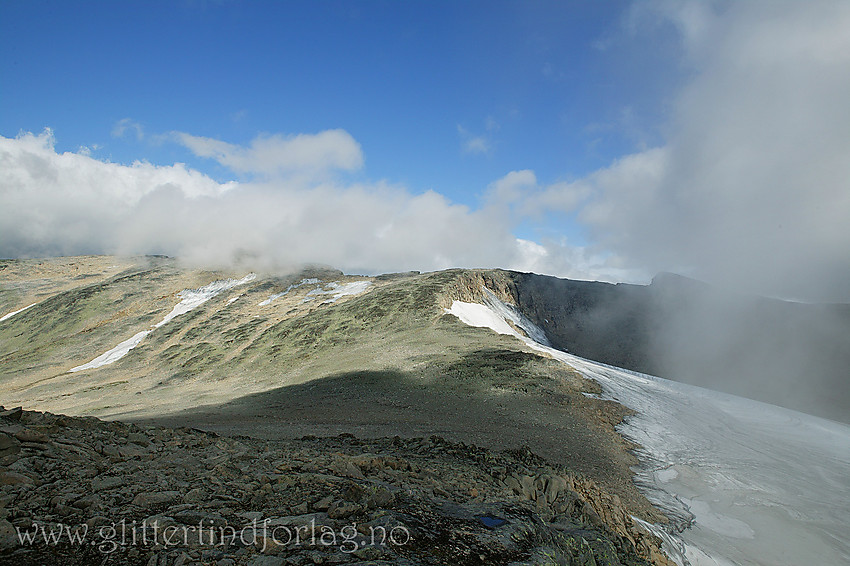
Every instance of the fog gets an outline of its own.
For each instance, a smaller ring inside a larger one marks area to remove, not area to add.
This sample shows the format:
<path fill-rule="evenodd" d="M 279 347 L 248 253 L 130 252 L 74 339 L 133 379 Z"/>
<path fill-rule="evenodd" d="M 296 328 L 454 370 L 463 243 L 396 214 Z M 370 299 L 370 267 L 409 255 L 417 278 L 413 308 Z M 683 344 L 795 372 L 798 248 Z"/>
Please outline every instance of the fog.
<path fill-rule="evenodd" d="M 652 273 L 672 271 L 759 294 L 809 301 L 850 302 L 850 104 L 850 4 L 843 2 L 660 2 L 636 3 L 627 22 L 630 32 L 648 41 L 660 28 L 672 26 L 678 31 L 682 47 L 681 66 L 691 76 L 670 100 L 669 121 L 661 128 L 665 143 L 620 158 L 609 166 L 571 183 L 542 188 L 528 204 L 577 213 L 595 243 L 611 251 L 627 266 L 638 266 Z"/>
<path fill-rule="evenodd" d="M 572 281 L 534 275 L 516 275 L 518 305 L 525 315 L 544 330 L 553 347 L 608 364 L 754 399 L 845 422 L 850 421 L 850 305 L 817 305 L 788 302 L 739 293 L 672 274 L 660 274 L 649 286 Z"/>

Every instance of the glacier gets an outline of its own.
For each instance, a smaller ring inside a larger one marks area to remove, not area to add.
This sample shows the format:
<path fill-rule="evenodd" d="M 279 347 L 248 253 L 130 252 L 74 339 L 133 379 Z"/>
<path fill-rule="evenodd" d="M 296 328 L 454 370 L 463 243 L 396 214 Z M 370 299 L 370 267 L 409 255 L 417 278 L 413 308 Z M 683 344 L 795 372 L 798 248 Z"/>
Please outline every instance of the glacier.
<path fill-rule="evenodd" d="M 779 566 L 850 564 L 850 426 L 767 404 L 602 364 L 560 351 L 535 339 L 543 332 L 485 288 L 485 305 L 455 301 L 445 312 L 472 326 L 484 327 L 521 339 L 529 346 L 567 364 L 602 387 L 604 398 L 615 400 L 636 412 L 617 427 L 623 436 L 641 446 L 636 453 L 641 464 L 634 469 L 636 486 L 671 519 L 668 524 L 644 525 L 664 539 L 666 553 L 681 566 L 770 564 Z"/>

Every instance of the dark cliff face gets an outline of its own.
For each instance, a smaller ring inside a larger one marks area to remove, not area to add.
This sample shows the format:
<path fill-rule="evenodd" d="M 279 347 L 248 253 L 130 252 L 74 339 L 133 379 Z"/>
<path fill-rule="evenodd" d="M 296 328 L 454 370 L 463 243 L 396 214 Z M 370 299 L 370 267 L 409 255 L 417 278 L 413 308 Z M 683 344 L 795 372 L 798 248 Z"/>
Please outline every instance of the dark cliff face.
<path fill-rule="evenodd" d="M 655 369 L 647 355 L 649 344 L 649 295 L 646 287 L 630 285 L 567 280 L 532 274 L 516 274 L 516 290 L 518 305 L 524 314 L 544 330 L 554 347 L 585 357 L 613 365 L 648 373 Z"/>
<path fill-rule="evenodd" d="M 802 304 L 726 292 L 702 282 L 671 274 L 660 274 L 647 286 L 565 280 L 552 277 L 518 273 L 513 275 L 518 306 L 531 320 L 544 329 L 554 347 L 601 362 L 759 400 L 840 421 L 850 422 L 850 305 Z"/>

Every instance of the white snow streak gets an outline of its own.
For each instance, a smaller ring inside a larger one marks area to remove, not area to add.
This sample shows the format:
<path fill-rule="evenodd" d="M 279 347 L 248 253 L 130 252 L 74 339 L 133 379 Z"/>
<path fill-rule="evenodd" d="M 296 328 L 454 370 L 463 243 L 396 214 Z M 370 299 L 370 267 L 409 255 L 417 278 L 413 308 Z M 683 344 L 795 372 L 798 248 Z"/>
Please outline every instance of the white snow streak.
<path fill-rule="evenodd" d="M 316 284 L 322 282 L 318 279 L 314 278 L 310 278 L 306 279 L 302 279 L 299 283 L 290 285 L 286 290 L 280 293 L 274 294 L 267 299 L 257 304 L 260 306 L 265 306 L 277 299 L 288 294 L 291 290 L 307 284 Z"/>
<path fill-rule="evenodd" d="M 324 289 L 318 287 L 308 292 L 303 302 L 311 300 L 316 296 L 321 295 L 332 295 L 332 297 L 322 303 L 332 303 L 344 296 L 351 295 L 356 295 L 365 292 L 372 283 L 368 280 L 362 280 L 347 283 L 342 285 L 338 282 L 332 282 L 327 284 Z"/>
<path fill-rule="evenodd" d="M 252 273 L 239 280 L 228 279 L 216 281 L 197 289 L 187 289 L 177 294 L 183 299 L 163 319 L 148 330 L 141 331 L 129 339 L 122 342 L 115 347 L 85 364 L 73 368 L 68 371 L 73 372 L 96 368 L 113 363 L 126 355 L 134 348 L 151 332 L 155 329 L 161 327 L 175 318 L 192 310 L 224 291 L 249 282 L 255 279 L 256 275 Z"/>
<path fill-rule="evenodd" d="M 138 345 L 152 330 L 145 330 L 138 333 L 132 337 L 120 343 L 115 347 L 85 364 L 70 369 L 69 372 L 74 372 L 96 368 L 113 363 L 126 355 L 132 349 Z"/>
<path fill-rule="evenodd" d="M 457 301 L 453 301 L 452 305 L 450 309 L 444 309 L 445 312 L 453 315 L 469 326 L 489 328 L 500 334 L 514 336 L 518 338 L 522 338 L 505 320 L 488 307 L 480 304 Z"/>
<path fill-rule="evenodd" d="M 20 313 L 34 306 L 39 303 L 34 303 L 32 304 L 27 306 L 19 310 L 8 313 L 0 318 L 0 322 L 4 321 L 19 313 Z"/>
<path fill-rule="evenodd" d="M 550 346 L 548 339 L 543 331 L 529 320 L 512 305 L 508 305 L 498 299 L 494 293 L 485 287 L 483 289 L 485 305 L 454 301 L 451 308 L 444 311 L 455 316 L 468 325 L 476 327 L 487 327 L 501 334 L 514 336 L 523 340 L 531 339 L 533 343 L 537 345 Z M 520 328 L 526 335 L 521 335 L 515 328 Z"/>

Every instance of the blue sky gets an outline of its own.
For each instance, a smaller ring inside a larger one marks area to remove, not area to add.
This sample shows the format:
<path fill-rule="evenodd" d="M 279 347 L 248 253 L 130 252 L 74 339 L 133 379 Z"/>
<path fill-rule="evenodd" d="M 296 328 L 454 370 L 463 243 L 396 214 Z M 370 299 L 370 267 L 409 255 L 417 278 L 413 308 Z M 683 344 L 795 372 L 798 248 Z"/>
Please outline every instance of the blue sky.
<path fill-rule="evenodd" d="M 515 169 L 533 169 L 541 179 L 554 180 L 584 175 L 657 136 L 653 131 L 663 104 L 663 88 L 672 78 L 663 53 L 626 37 L 621 26 L 626 3 L 304 2 L 245 2 L 73 3 L 14 2 L 3 4 L 1 71 L 5 85 L 0 123 L 2 135 L 53 128 L 58 151 L 96 146 L 93 155 L 125 163 L 142 158 L 161 165 L 181 160 L 221 180 L 233 175 L 173 144 L 157 143 L 155 135 L 178 130 L 242 145 L 262 132 L 292 134 L 343 128 L 363 146 L 366 165 L 360 175 L 403 183 L 415 192 L 434 188 L 458 202 L 474 205 L 488 183 Z M 115 124 L 126 118 L 142 126 L 146 139 L 111 136 Z M 464 145 L 477 138 L 483 142 L 465 152 Z M 634 49 L 644 50 L 645 59 L 634 56 Z"/>
<path fill-rule="evenodd" d="M 837 54 L 847 34 L 836 26 L 847 14 L 828 3 L 659 1 L 639 2 L 6 2 L 0 3 L 0 135 L 21 147 L 28 132 L 42 141 L 46 159 L 72 153 L 78 162 L 55 188 L 66 195 L 78 189 L 74 176 L 104 169 L 94 161 L 127 166 L 119 171 L 138 182 L 124 200 L 126 219 L 140 219 L 136 197 L 169 185 L 186 195 L 208 194 L 176 178 L 146 186 L 130 167 L 137 160 L 168 176 L 176 163 L 221 185 L 234 180 L 245 194 L 278 186 L 276 199 L 282 192 L 298 189 L 312 191 L 332 181 L 341 200 L 361 194 L 360 206 L 375 208 L 369 199 L 397 202 L 386 214 L 409 214 L 427 224 L 451 223 L 461 204 L 471 225 L 500 227 L 489 240 L 507 242 L 511 236 L 527 243 L 501 258 L 481 251 L 483 242 L 460 249 L 457 236 L 398 262 L 400 251 L 372 260 L 366 254 L 350 265 L 367 271 L 424 260 L 422 268 L 466 264 L 531 268 L 566 276 L 643 281 L 662 268 L 719 281 L 752 279 L 755 288 L 775 279 L 808 254 L 804 248 L 765 271 L 744 266 L 783 246 L 782 238 L 760 237 L 781 224 L 787 230 L 802 203 L 786 197 L 787 209 L 757 206 L 777 183 L 763 174 L 770 163 L 789 163 L 789 148 L 771 147 L 752 160 L 753 172 L 735 176 L 755 180 L 738 188 L 725 183 L 734 172 L 734 151 L 759 145 L 765 125 L 783 123 L 791 113 L 809 120 L 785 124 L 789 138 L 827 127 L 830 151 L 838 151 L 846 138 L 840 131 L 844 113 L 836 118 L 837 104 L 847 86 L 844 59 L 830 60 L 824 72 L 838 73 L 840 81 L 817 81 L 802 92 L 793 92 L 819 55 L 809 31 L 834 40 Z M 233 167 L 258 140 L 273 140 L 271 151 L 296 151 L 282 140 L 338 144 L 319 152 L 332 175 L 282 179 L 266 165 Z M 127 243 L 119 251 L 80 237 L 78 244 L 60 244 L 69 238 L 25 235 L 25 230 L 9 226 L 3 255 L 102 252 L 149 252 L 152 245 Z M 786 189 L 816 209 L 842 191 L 842 169 L 830 161 L 800 177 L 829 173 L 825 194 L 803 193 L 801 182 Z M 756 54 L 799 40 L 795 56 L 760 60 L 745 72 L 730 53 Z M 847 266 L 831 257 L 819 261 L 822 276 L 832 281 L 847 275 Z M 173 253 L 186 253 L 181 234 L 154 246 Z M 354 151 L 356 165 L 343 165 L 320 152 Z M 49 216 L 57 235 L 77 221 Z M 415 199 L 435 192 L 441 199 L 440 210 Z M 763 105 L 758 97 L 779 90 L 790 95 Z M 839 228 L 817 237 L 835 243 L 845 235 Z M 508 178 L 520 183 L 504 189 L 497 198 L 494 186 Z M 762 26 L 757 43 L 747 37 L 747 27 Z M 813 215 L 808 221 L 819 226 L 833 222 Z M 751 215 L 737 210 L 740 202 L 750 202 Z M 801 285 L 775 292 L 795 295 Z M 812 234 L 804 225 L 792 235 Z M 343 251 L 326 259 L 339 263 Z M 331 130 L 346 136 L 319 136 Z"/>

